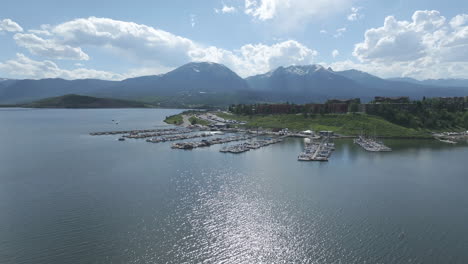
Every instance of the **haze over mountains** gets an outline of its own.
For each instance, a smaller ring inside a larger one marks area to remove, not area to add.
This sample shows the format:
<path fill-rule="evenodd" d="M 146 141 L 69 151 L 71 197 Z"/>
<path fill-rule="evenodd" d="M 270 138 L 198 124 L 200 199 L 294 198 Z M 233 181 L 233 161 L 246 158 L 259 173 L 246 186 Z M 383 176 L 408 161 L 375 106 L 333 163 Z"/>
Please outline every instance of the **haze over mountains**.
<path fill-rule="evenodd" d="M 412 78 L 390 78 L 389 80 L 406 82 L 419 84 L 426 85 L 440 86 L 453 87 L 468 87 L 468 80 L 466 79 L 432 79 L 420 81 Z"/>
<path fill-rule="evenodd" d="M 407 78 L 383 79 L 358 70 L 337 71 L 317 65 L 280 67 L 270 72 L 243 79 L 224 65 L 213 63 L 202 62 L 186 64 L 166 74 L 133 78 L 120 81 L 110 81 L 91 79 L 75 80 L 53 79 L 29 80 L 16 80 L 0 79 L 0 104 L 23 103 L 54 96 L 60 96 L 68 94 L 75 94 L 116 98 L 156 100 L 164 102 L 168 105 L 176 102 L 181 105 L 200 104 L 226 105 L 233 103 L 270 102 L 283 102 L 287 101 L 296 103 L 319 102 L 332 98 L 340 98 L 359 97 L 365 100 L 369 100 L 375 96 L 409 96 L 413 98 L 444 96 L 468 96 L 468 80 L 435 80 L 419 81 Z"/>

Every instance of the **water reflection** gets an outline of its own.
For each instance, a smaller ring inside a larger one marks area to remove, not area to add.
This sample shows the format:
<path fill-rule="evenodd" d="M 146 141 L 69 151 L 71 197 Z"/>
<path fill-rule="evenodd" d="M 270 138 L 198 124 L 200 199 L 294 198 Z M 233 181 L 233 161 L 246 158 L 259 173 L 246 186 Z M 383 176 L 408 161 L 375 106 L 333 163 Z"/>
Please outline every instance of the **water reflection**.
<path fill-rule="evenodd" d="M 0 115 L 0 162 L 0 263 L 217 263 L 467 263 L 468 230 L 465 225 L 468 214 L 467 176 L 465 163 L 468 152 L 466 146 L 453 146 L 431 141 L 384 140 L 394 151 L 390 153 L 368 153 L 348 140 L 336 140 L 336 150 L 328 163 L 298 162 L 296 157 L 304 148 L 303 139 L 288 139 L 282 143 L 237 155 L 221 154 L 218 146 L 190 151 L 171 151 L 170 143 L 150 144 L 140 140 L 117 142 L 115 137 L 88 137 L 90 131 L 114 129 L 116 125 L 109 121 L 118 118 L 122 128 L 148 128 L 165 125 L 160 120 L 177 110 L 86 110 L 2 111 Z"/>

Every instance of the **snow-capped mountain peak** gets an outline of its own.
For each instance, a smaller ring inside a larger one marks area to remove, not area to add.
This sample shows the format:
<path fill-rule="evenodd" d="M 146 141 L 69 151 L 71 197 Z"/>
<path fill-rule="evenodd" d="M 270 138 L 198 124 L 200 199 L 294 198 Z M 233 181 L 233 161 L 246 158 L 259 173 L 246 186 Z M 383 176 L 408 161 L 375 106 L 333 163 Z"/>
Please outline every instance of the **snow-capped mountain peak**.
<path fill-rule="evenodd" d="M 303 65 L 301 66 L 290 66 L 286 68 L 285 67 L 285 72 L 296 75 L 302 76 L 314 73 L 314 72 L 323 71 L 329 71 L 320 65 Z"/>

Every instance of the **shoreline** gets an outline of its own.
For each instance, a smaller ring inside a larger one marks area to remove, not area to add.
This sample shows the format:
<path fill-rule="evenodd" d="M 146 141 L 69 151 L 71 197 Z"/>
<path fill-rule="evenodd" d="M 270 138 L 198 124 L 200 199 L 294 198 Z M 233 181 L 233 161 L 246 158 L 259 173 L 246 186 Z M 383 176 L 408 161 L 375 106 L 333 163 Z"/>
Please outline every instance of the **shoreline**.
<path fill-rule="evenodd" d="M 186 111 L 175 115 L 166 117 L 164 122 L 168 124 L 188 127 L 186 122 L 182 122 L 183 117 L 187 119 L 192 117 L 209 122 L 211 127 L 216 127 L 223 131 L 223 126 L 248 131 L 251 133 L 257 133 L 256 127 L 260 128 L 259 133 L 261 134 L 280 135 L 275 130 L 279 131 L 285 129 L 293 134 L 299 134 L 303 131 L 307 130 L 320 131 L 334 131 L 336 138 L 358 138 L 357 129 L 352 126 L 364 123 L 369 128 L 373 124 L 366 124 L 366 119 L 355 125 L 353 120 L 354 116 L 349 116 L 343 115 L 339 116 L 341 123 L 335 122 L 332 126 L 320 124 L 325 119 L 337 119 L 335 115 L 330 115 L 320 116 L 314 119 L 300 119 L 302 116 L 294 115 L 271 115 L 247 117 L 248 116 L 237 116 L 233 114 L 225 112 L 208 112 L 198 113 L 190 111 Z M 371 116 L 366 116 L 366 118 L 373 122 L 375 126 L 383 124 L 391 129 L 379 128 L 385 131 L 386 135 L 376 135 L 377 138 L 386 139 L 435 139 L 431 132 L 417 130 L 396 125 L 385 120 Z M 303 128 L 301 129 L 291 129 L 290 125 Z M 404 135 L 396 135 L 400 129 Z M 346 133 L 347 129 L 353 131 L 353 134 Z M 307 137 L 305 133 L 299 137 Z M 209 115 L 212 119 L 208 118 Z"/>

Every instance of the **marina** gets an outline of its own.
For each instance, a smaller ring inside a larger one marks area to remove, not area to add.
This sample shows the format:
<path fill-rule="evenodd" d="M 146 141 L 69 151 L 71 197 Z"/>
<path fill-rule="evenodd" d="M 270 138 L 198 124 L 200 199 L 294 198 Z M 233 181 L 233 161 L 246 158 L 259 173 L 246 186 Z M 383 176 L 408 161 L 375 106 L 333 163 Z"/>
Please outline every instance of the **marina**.
<path fill-rule="evenodd" d="M 433 137 L 437 140 L 444 143 L 451 144 L 456 144 L 460 142 L 467 141 L 468 143 L 468 131 L 465 131 L 461 132 L 449 132 L 433 133 Z"/>
<path fill-rule="evenodd" d="M 200 134 L 189 134 L 191 135 L 183 134 L 175 135 L 171 136 L 161 137 L 154 137 L 150 139 L 147 139 L 146 142 L 155 143 L 165 142 L 170 141 L 175 141 L 189 139 L 205 137 L 210 137 L 215 135 L 217 134 L 211 133 L 202 133 Z"/>
<path fill-rule="evenodd" d="M 91 132 L 90 135 L 93 136 L 116 135 L 123 134 L 130 134 L 149 133 L 154 132 L 156 133 L 170 131 L 174 131 L 181 130 L 178 128 L 171 128 L 169 129 L 153 129 L 137 130 L 133 130 L 113 131 L 95 132 Z"/>
<path fill-rule="evenodd" d="M 134 133 L 127 135 L 123 136 L 126 138 L 133 139 L 139 139 L 150 138 L 155 137 L 164 136 L 181 135 L 191 133 L 195 131 L 195 130 L 184 129 L 184 130 L 161 132 L 149 133 L 145 133 L 137 134 L 139 133 Z"/>
<path fill-rule="evenodd" d="M 320 142 L 318 142 L 313 140 L 312 139 L 310 143 L 306 143 L 306 145 L 303 152 L 299 154 L 298 159 L 298 161 L 328 161 L 328 160 L 332 153 L 335 149 L 335 147 L 334 143 L 330 143 L 328 139 L 325 139 Z"/>
<path fill-rule="evenodd" d="M 354 143 L 360 146 L 367 151 L 372 152 L 390 152 L 393 150 L 392 149 L 383 144 L 384 143 L 370 138 L 367 138 L 363 136 L 359 136 L 358 138 L 354 139 Z"/>
<path fill-rule="evenodd" d="M 192 142 L 181 142 L 175 143 L 170 147 L 173 149 L 193 149 L 203 147 L 207 147 L 212 145 L 221 144 L 237 141 L 248 140 L 249 140 L 255 137 L 253 136 L 244 135 L 240 136 L 235 136 L 225 137 L 223 138 L 219 137 L 209 140 L 204 140 Z"/>
<path fill-rule="evenodd" d="M 243 143 L 230 146 L 223 147 L 220 151 L 220 152 L 227 153 L 232 153 L 237 154 L 257 149 L 282 142 L 283 142 L 284 137 L 281 137 L 277 138 L 269 138 L 262 140 L 257 140 Z"/>
<path fill-rule="evenodd" d="M 238 154 L 257 149 L 282 142 L 286 138 L 303 138 L 308 141 L 305 146 L 303 151 L 297 157 L 298 161 L 318 161 L 327 162 L 335 149 L 335 144 L 330 142 L 331 137 L 337 138 L 332 131 L 320 131 L 317 135 L 311 131 L 295 132 L 285 129 L 277 132 L 262 130 L 243 130 L 228 128 L 221 128 L 217 129 L 197 126 L 192 127 L 160 129 L 133 130 L 100 132 L 90 133 L 93 136 L 99 136 L 120 135 L 117 141 L 125 141 L 125 139 L 146 139 L 146 142 L 153 143 L 159 143 L 200 138 L 208 138 L 197 141 L 178 142 L 171 145 L 171 149 L 181 149 L 188 150 L 239 141 L 248 141 L 241 143 L 222 147 L 218 152 L 227 153 Z M 372 152 L 381 152 L 392 151 L 392 149 L 384 145 L 383 143 L 373 139 L 360 136 L 353 141 L 366 150 Z M 225 132 L 233 135 L 207 139 L 217 135 L 224 135 Z M 266 137 L 261 139 L 258 137 Z M 257 140 L 252 139 L 257 138 Z"/>

